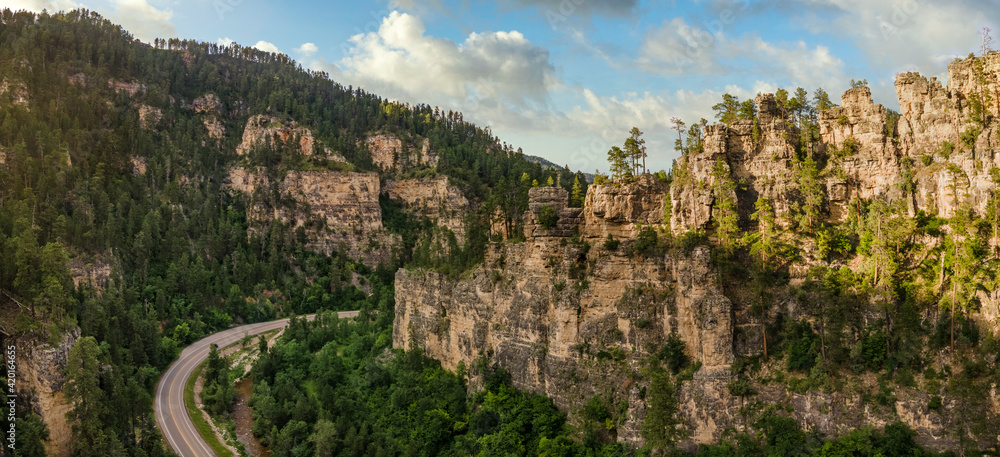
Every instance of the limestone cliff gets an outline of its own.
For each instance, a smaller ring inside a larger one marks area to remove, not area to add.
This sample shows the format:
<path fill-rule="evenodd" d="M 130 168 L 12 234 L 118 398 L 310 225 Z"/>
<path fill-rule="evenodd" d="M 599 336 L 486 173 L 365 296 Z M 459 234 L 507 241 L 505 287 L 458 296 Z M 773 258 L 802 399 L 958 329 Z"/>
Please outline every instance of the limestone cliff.
<path fill-rule="evenodd" d="M 383 192 L 391 198 L 405 203 L 407 211 L 416 216 L 425 217 L 450 230 L 454 233 L 460 246 L 464 244 L 466 228 L 464 219 L 469 210 L 469 201 L 458 188 L 450 184 L 448 177 L 444 176 L 429 178 L 416 178 L 387 180 Z"/>
<path fill-rule="evenodd" d="M 323 171 L 290 171 L 274 186 L 284 205 L 266 204 L 273 201 L 272 184 L 265 172 L 236 167 L 230 171 L 228 187 L 248 195 L 252 211 L 247 216 L 253 226 L 259 226 L 275 218 L 291 224 L 293 228 L 303 228 L 308 238 L 307 247 L 318 252 L 329 253 L 340 250 L 372 267 L 389 260 L 395 247 L 400 243 L 399 236 L 387 232 L 382 225 L 382 215 L 379 203 L 380 182 L 377 174 Z"/>
<path fill-rule="evenodd" d="M 78 328 L 63 335 L 59 343 L 53 346 L 39 340 L 34 336 L 25 336 L 14 339 L 14 344 L 17 348 L 17 388 L 20 398 L 28 400 L 32 412 L 41 417 L 49 432 L 49 438 L 45 443 L 47 455 L 57 457 L 69 456 L 72 432 L 71 425 L 65 416 L 73 407 L 67 402 L 63 393 L 65 378 L 63 372 L 66 366 L 70 350 L 80 336 Z"/>
<path fill-rule="evenodd" d="M 584 208 L 567 207 L 567 191 L 557 188 L 533 188 L 529 193 L 529 209 L 525 214 L 525 242 L 491 244 L 484 264 L 459 280 L 423 270 L 398 270 L 397 275 L 393 347 L 410 349 L 418 347 L 451 370 L 463 364 L 469 368 L 481 356 L 509 369 L 517 386 L 548 396 L 575 421 L 584 403 L 597 394 L 624 408 L 624 419 L 614 430 L 619 441 L 641 444 L 640 428 L 647 411 L 642 393 L 649 384 L 642 364 L 675 332 L 685 344 L 686 354 L 701 364 L 691 380 L 683 383 L 678 393 L 684 426 L 690 437 L 680 445 L 690 450 L 700 443 L 716 443 L 727 429 L 746 430 L 745 399 L 735 396 L 729 388 L 736 376 L 731 369 L 737 344 L 746 352 L 747 336 L 759 332 L 757 323 L 727 297 L 708 248 L 678 249 L 651 256 L 634 253 L 636 228 L 662 219 L 667 186 L 649 177 L 632 186 L 596 185 L 589 188 Z M 901 420 L 918 432 L 917 441 L 932 449 L 956 449 L 959 440 L 952 432 L 962 420 L 962 401 L 945 397 L 941 410 L 928 410 L 931 393 L 914 387 L 898 386 L 890 405 L 874 404 L 862 393 L 879 385 L 874 379 L 859 379 L 856 386 L 832 393 L 816 390 L 796 394 L 783 382 L 753 382 L 754 401 L 787 406 L 799 426 L 835 437 L 867 424 L 882 426 Z M 538 221 L 543 207 L 551 207 L 559 217 L 554 225 L 541 226 Z M 987 400 L 987 414 L 1000 414 L 1000 396 L 994 392 Z M 619 238 L 620 244 L 598 242 L 609 234 Z M 988 446 L 992 436 L 978 435 L 976 439 Z M 784 303 L 795 314 L 796 303 Z"/>
<path fill-rule="evenodd" d="M 363 143 L 370 153 L 373 162 L 384 171 L 400 171 L 404 169 L 424 165 L 432 168 L 437 166 L 438 160 L 437 153 L 430 149 L 429 139 L 424 138 L 417 144 L 411 144 L 390 133 L 383 133 L 369 136 Z"/>
<path fill-rule="evenodd" d="M 245 127 L 240 145 L 236 149 L 237 154 L 244 155 L 248 153 L 255 147 L 262 145 L 276 146 L 271 143 L 275 137 L 285 143 L 293 139 L 298 139 L 298 151 L 305 156 L 313 155 L 314 137 L 309 129 L 298 127 L 294 121 L 286 123 L 273 116 L 255 115 L 250 118 Z"/>
<path fill-rule="evenodd" d="M 703 372 L 725 377 L 732 358 L 731 302 L 722 294 L 704 247 L 690 253 L 648 258 L 627 256 L 627 242 L 613 250 L 568 238 L 578 232 L 595 236 L 630 231 L 634 225 L 662 218 L 665 187 L 647 180 L 630 188 L 591 186 L 586 202 L 601 202 L 601 207 L 567 208 L 568 192 L 558 188 L 532 188 L 525 226 L 526 242 L 491 244 L 486 263 L 465 279 L 455 281 L 433 272 L 399 270 L 396 279 L 397 300 L 393 346 L 404 348 L 420 347 L 448 368 L 455 369 L 461 361 L 470 366 L 483 352 L 501 365 L 510 368 L 516 385 L 552 397 L 558 406 L 572 412 L 595 395 L 607 395 L 631 405 L 641 405 L 637 383 L 642 359 L 675 332 L 685 341 L 690 356 L 703 362 Z M 630 417 L 618 430 L 619 440 L 637 442 L 641 413 Z M 537 223 L 542 207 L 551 206 L 560 217 L 555 227 L 541 227 Z"/>
<path fill-rule="evenodd" d="M 820 142 L 818 147 L 799 141 L 800 129 L 783 118 L 770 94 L 757 97 L 758 115 L 755 121 L 737 121 L 729 125 L 712 125 L 705 128 L 702 151 L 682 157 L 675 172 L 678 179 L 671 190 L 671 228 L 677 233 L 708 226 L 714 198 L 710 192 L 712 164 L 721 158 L 730 169 L 733 178 L 744 186 L 737 194 L 738 205 L 745 221 L 759 196 L 772 199 L 779 218 L 787 217 L 793 204 L 802 201 L 797 189 L 796 160 L 808 155 L 827 161 L 820 178 L 825 182 L 826 211 L 832 221 L 839 221 L 846 217 L 848 203 L 854 199 L 905 199 L 913 215 L 918 209 L 948 217 L 966 203 L 982 215 L 994 185 L 989 170 L 1000 165 L 996 154 L 998 125 L 990 122 L 985 128 L 976 122 L 975 102 L 981 98 L 988 101 L 983 117 L 996 116 L 998 97 L 982 98 L 982 94 L 997 94 L 1000 90 L 1000 53 L 994 52 L 984 57 L 956 61 L 950 64 L 947 88 L 934 78 L 929 79 L 914 73 L 900 73 L 895 83 L 901 109 L 897 122 L 882 105 L 874 104 L 868 87 L 851 88 L 843 95 L 840 106 L 818 113 Z M 913 186 L 903 186 L 911 178 Z"/>

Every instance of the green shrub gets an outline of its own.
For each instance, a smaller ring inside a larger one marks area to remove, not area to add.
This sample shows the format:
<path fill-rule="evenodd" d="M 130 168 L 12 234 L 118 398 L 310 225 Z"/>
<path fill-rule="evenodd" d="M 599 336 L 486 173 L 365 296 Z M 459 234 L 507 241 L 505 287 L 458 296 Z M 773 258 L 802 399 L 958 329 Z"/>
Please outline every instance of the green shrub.
<path fill-rule="evenodd" d="M 659 238 L 656 230 L 652 227 L 647 226 L 642 228 L 634 241 L 628 249 L 628 255 L 640 255 L 646 257 L 653 257 L 663 253 L 659 248 Z"/>
<path fill-rule="evenodd" d="M 938 152 L 941 156 L 947 160 L 949 159 L 954 150 L 954 144 L 945 140 Z"/>
<path fill-rule="evenodd" d="M 980 129 L 974 126 L 970 126 L 961 134 L 960 139 L 963 145 L 965 145 L 968 149 L 972 149 L 974 147 L 976 139 L 977 139 L 980 133 Z"/>
<path fill-rule="evenodd" d="M 931 397 L 931 398 L 927 405 L 928 409 L 935 411 L 939 411 L 943 405 L 943 401 L 942 397 L 936 395 Z"/>
<path fill-rule="evenodd" d="M 810 370 L 815 364 L 819 349 L 819 339 L 808 323 L 804 322 L 794 324 L 789 342 L 787 366 L 789 370 L 806 371 Z"/>
<path fill-rule="evenodd" d="M 558 223 L 559 218 L 558 214 L 555 209 L 548 205 L 543 205 L 540 210 L 540 213 L 538 217 L 538 222 L 543 228 L 548 229 L 552 229 L 556 227 Z"/>
<path fill-rule="evenodd" d="M 701 230 L 696 230 L 687 232 L 680 236 L 677 242 L 678 247 L 686 254 L 690 254 L 695 247 L 708 245 L 709 240 L 707 234 Z"/>
<path fill-rule="evenodd" d="M 613 251 L 617 250 L 620 244 L 620 241 L 616 239 L 610 234 L 608 234 L 606 239 L 603 245 L 604 249 L 608 251 Z"/>
<path fill-rule="evenodd" d="M 682 341 L 677 333 L 671 333 L 664 347 L 659 351 L 657 355 L 660 360 L 666 363 L 668 368 L 673 374 L 677 374 L 681 370 L 690 364 L 690 359 L 685 353 L 685 343 Z"/>

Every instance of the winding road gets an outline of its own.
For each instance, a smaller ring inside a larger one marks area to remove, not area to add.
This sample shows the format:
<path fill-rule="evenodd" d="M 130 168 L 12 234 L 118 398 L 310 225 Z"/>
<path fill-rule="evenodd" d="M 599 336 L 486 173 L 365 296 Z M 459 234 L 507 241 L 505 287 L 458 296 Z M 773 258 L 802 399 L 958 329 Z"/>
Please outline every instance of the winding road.
<path fill-rule="evenodd" d="M 241 326 L 216 333 L 194 343 L 183 350 L 178 358 L 161 377 L 156 389 L 154 403 L 156 422 L 171 449 L 182 457 L 208 457 L 216 455 L 201 436 L 188 415 L 184 402 L 184 389 L 188 379 L 199 364 L 207 358 L 211 344 L 216 344 L 220 349 L 239 341 L 247 334 L 254 335 L 285 327 L 290 319 L 283 319 L 274 321 Z M 357 317 L 359 311 L 347 311 L 337 313 L 340 319 Z M 311 315 L 306 318 L 312 319 Z"/>

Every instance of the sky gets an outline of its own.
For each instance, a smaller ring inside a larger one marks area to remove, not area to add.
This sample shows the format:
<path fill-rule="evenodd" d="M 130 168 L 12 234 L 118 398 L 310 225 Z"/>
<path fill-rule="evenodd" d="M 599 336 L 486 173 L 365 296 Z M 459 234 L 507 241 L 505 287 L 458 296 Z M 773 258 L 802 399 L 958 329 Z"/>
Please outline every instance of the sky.
<path fill-rule="evenodd" d="M 304 67 L 329 73 L 332 79 L 397 101 L 454 109 L 514 147 L 579 171 L 607 170 L 606 154 L 612 145 L 621 145 L 634 125 L 644 132 L 651 170 L 668 169 L 676 156 L 671 119 L 677 116 L 690 124 L 704 118 L 714 121 L 712 107 L 726 92 L 745 99 L 780 88 L 825 88 L 836 103 L 852 79 L 869 81 L 875 102 L 899 109 L 893 83 L 898 72 L 915 71 L 945 80 L 948 61 L 981 49 L 980 30 L 1000 21 L 1000 0 L 764 0 L 704 0 L 689 2 L 646 0 L 443 0 L 300 1 L 270 2 L 261 0 L 0 0 L 0 7 L 51 12 L 81 7 L 97 11 L 144 41 L 174 37 L 221 43 L 235 42 L 289 55 Z"/>

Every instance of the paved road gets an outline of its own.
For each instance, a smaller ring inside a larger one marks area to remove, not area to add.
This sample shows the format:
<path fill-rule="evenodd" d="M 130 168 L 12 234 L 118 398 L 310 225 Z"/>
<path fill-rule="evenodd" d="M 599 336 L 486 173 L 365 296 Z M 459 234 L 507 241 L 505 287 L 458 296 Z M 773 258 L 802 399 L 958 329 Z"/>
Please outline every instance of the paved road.
<path fill-rule="evenodd" d="M 177 359 L 161 377 L 156 389 L 154 403 L 156 422 L 172 450 L 182 457 L 207 457 L 216 455 L 201 437 L 187 413 L 183 397 L 184 388 L 188 379 L 199 364 L 206 359 L 212 343 L 222 348 L 237 342 L 247 334 L 254 335 L 285 327 L 288 323 L 288 319 L 247 325 L 234 328 L 213 334 L 185 348 Z M 352 318 L 358 316 L 358 311 L 338 312 L 339 318 Z M 313 316 L 306 316 L 311 320 Z"/>

